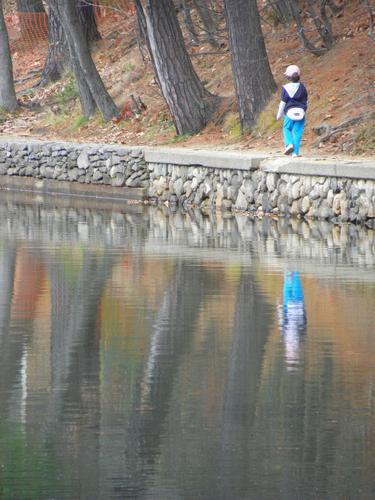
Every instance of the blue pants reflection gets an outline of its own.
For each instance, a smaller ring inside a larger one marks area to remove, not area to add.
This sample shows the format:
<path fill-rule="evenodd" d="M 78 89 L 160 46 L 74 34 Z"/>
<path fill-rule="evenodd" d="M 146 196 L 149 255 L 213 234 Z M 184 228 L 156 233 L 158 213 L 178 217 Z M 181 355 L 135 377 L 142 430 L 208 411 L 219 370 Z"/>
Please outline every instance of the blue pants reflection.
<path fill-rule="evenodd" d="M 283 297 L 283 301 L 282 312 L 280 320 L 280 325 L 283 335 L 285 350 L 285 358 L 288 370 L 293 369 L 299 364 L 300 358 L 300 339 L 304 331 L 306 323 L 302 286 L 298 272 L 288 272 L 284 274 Z"/>

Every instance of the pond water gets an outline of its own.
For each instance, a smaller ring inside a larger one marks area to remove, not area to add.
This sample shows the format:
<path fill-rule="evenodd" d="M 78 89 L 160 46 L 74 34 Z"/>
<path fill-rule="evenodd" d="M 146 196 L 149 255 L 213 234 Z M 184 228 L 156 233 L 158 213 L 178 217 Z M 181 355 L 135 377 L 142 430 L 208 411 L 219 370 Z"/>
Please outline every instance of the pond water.
<path fill-rule="evenodd" d="M 57 198 L 2 193 L 0 205 L 0 499 L 288 499 L 370 499 L 375 495 L 375 232 L 351 226 L 341 228 L 325 223 L 311 224 L 295 221 L 212 216 L 140 207 Z"/>

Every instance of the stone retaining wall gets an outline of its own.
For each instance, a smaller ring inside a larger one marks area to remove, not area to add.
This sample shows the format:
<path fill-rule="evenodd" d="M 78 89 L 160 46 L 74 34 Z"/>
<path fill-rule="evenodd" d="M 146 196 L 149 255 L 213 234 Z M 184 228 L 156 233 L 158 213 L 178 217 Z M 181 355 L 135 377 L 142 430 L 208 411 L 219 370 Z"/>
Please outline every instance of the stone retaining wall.
<path fill-rule="evenodd" d="M 90 184 L 97 184 L 113 186 L 144 187 L 148 185 L 148 176 L 143 150 L 139 148 L 128 148 L 109 145 L 82 145 L 70 143 L 42 142 L 33 141 L 29 142 L 11 140 L 0 142 L 0 175 L 31 177 L 37 179 L 54 179 L 60 181 L 67 181 Z"/>
<path fill-rule="evenodd" d="M 375 227 L 375 161 L 336 161 L 281 158 L 234 152 L 196 151 L 184 149 L 134 148 L 109 145 L 85 145 L 66 143 L 8 140 L 1 140 L 0 145 L 0 175 L 37 178 L 124 188 L 144 188 L 148 198 L 156 203 L 166 203 L 171 206 L 194 207 L 202 209 L 235 210 L 253 213 L 258 215 L 271 214 L 329 220 L 339 223 L 345 222 L 364 223 Z"/>
<path fill-rule="evenodd" d="M 375 218 L 375 181 L 371 180 L 338 178 L 334 177 L 283 174 L 263 171 L 262 162 L 259 169 L 246 172 L 241 170 L 204 168 L 205 167 L 183 167 L 171 165 L 149 164 L 150 176 L 150 185 L 148 192 L 149 198 L 155 198 L 174 204 L 180 204 L 185 208 L 193 206 L 205 209 L 213 206 L 217 209 L 246 211 L 260 215 L 265 213 L 295 216 L 344 222 L 353 222 L 357 223 L 371 221 Z"/>

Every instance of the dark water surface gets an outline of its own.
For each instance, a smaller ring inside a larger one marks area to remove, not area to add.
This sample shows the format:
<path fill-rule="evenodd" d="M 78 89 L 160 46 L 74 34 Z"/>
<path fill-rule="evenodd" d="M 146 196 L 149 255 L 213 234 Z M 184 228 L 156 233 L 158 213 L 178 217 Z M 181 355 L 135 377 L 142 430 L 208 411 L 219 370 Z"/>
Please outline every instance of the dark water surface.
<path fill-rule="evenodd" d="M 272 220 L 255 221 L 243 216 L 227 219 L 168 212 L 153 208 L 105 206 L 90 208 L 89 202 L 1 194 L 0 203 L 0 499 L 286 499 L 372 499 L 375 492 L 375 233 L 350 226 L 341 229 L 326 223 L 314 224 Z"/>

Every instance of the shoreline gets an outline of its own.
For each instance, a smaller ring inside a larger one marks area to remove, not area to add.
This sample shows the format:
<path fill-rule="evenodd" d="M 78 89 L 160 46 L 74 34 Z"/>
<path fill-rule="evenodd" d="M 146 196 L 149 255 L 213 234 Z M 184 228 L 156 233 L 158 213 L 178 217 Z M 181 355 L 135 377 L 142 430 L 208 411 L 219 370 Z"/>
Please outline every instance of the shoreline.
<path fill-rule="evenodd" d="M 14 137 L 0 137 L 0 188 L 48 194 L 55 194 L 158 204 L 188 208 L 212 209 L 263 215 L 284 216 L 312 219 L 330 220 L 335 223 L 361 223 L 375 227 L 375 158 L 341 158 L 305 157 L 293 158 L 283 155 L 249 151 L 205 148 L 133 146 L 36 140 Z"/>

